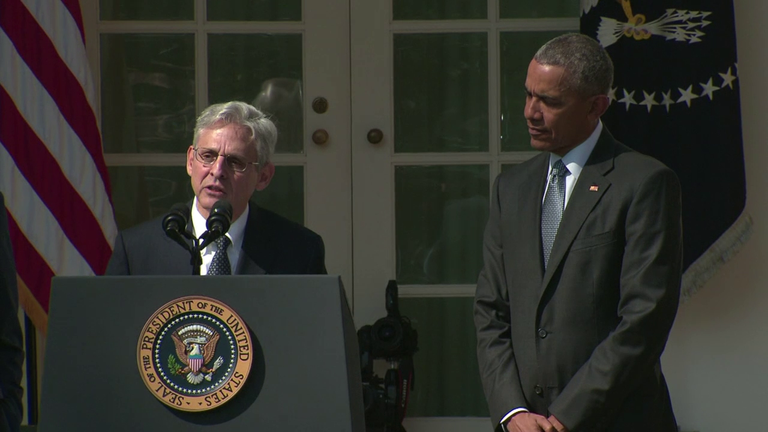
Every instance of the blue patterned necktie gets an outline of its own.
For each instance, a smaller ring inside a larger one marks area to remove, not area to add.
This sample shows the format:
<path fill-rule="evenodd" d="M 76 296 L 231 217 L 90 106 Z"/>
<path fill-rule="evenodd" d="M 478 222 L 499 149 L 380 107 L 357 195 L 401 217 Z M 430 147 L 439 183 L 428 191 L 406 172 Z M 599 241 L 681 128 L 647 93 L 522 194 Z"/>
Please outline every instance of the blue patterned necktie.
<path fill-rule="evenodd" d="M 208 270 L 208 275 L 227 275 L 231 274 L 231 267 L 227 251 L 230 244 L 230 239 L 226 236 L 222 236 L 215 240 L 217 247 L 217 249 L 214 255 Z"/>
<path fill-rule="evenodd" d="M 546 270 L 551 250 L 561 221 L 564 207 L 565 189 L 565 177 L 569 172 L 560 158 L 553 166 L 547 190 L 542 208 L 541 225 L 541 231 L 543 251 L 544 267 Z"/>

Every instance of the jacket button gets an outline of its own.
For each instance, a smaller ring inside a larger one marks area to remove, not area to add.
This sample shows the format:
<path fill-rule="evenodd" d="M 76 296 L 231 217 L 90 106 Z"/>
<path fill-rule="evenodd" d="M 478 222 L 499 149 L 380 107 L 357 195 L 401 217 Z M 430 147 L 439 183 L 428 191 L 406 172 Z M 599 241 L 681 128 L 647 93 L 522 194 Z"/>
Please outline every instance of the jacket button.
<path fill-rule="evenodd" d="M 537 335 L 541 338 L 543 339 L 547 337 L 548 333 L 545 329 L 541 328 L 539 328 L 537 332 Z"/>
<path fill-rule="evenodd" d="M 537 386 L 534 387 L 534 391 L 536 395 L 541 396 L 543 394 L 543 390 L 542 387 L 537 385 Z"/>

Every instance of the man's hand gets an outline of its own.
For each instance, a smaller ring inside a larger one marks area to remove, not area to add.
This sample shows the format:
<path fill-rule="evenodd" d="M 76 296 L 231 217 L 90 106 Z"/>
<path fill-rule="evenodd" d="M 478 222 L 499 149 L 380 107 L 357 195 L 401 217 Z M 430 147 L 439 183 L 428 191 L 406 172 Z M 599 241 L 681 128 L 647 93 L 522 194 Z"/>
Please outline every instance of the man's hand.
<path fill-rule="evenodd" d="M 552 424 L 557 432 L 568 432 L 568 430 L 554 415 L 550 415 L 547 420 Z"/>
<path fill-rule="evenodd" d="M 506 426 L 506 431 L 511 432 L 559 432 L 546 417 L 528 412 L 520 412 L 511 417 Z"/>

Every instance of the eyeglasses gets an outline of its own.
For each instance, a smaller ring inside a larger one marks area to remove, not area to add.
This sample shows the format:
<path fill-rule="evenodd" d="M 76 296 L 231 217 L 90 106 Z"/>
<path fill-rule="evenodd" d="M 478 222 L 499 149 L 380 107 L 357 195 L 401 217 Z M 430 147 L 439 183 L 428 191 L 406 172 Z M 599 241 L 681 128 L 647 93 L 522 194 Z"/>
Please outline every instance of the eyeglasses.
<path fill-rule="evenodd" d="M 220 156 L 225 158 L 226 165 L 233 170 L 239 172 L 243 172 L 247 169 L 249 165 L 254 165 L 258 166 L 259 162 L 249 162 L 244 160 L 238 156 L 232 155 L 220 155 L 216 150 L 201 148 L 192 149 L 195 153 L 196 160 L 207 167 L 213 165 Z"/>

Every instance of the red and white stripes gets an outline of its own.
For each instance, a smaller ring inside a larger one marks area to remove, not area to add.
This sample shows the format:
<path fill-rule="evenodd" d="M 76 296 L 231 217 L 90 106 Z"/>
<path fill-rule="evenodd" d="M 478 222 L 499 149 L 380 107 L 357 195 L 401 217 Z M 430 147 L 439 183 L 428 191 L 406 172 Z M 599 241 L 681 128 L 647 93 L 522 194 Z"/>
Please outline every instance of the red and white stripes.
<path fill-rule="evenodd" d="M 111 202 L 108 175 L 103 155 L 95 108 L 96 95 L 85 53 L 83 27 L 78 0 L 0 0 L 0 187 L 5 197 L 22 296 L 27 289 L 43 312 L 47 313 L 51 277 L 55 275 L 90 275 L 103 273 L 111 253 L 114 238 L 117 232 Z"/>

